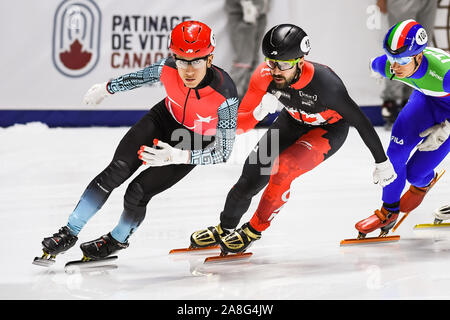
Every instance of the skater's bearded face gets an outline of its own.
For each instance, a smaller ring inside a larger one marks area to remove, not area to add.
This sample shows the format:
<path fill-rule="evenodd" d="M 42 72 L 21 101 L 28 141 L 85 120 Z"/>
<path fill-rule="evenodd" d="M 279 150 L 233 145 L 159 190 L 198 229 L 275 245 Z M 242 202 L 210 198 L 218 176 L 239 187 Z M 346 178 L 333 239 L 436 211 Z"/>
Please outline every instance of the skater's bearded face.
<path fill-rule="evenodd" d="M 411 56 L 411 61 L 409 63 L 402 65 L 396 62 L 392 63 L 391 65 L 392 69 L 395 74 L 395 76 L 399 78 L 403 78 L 410 77 L 417 70 L 421 63 L 423 57 L 423 53 L 421 53 L 412 57 Z"/>
<path fill-rule="evenodd" d="M 276 66 L 276 63 L 273 69 L 271 67 L 271 74 L 275 85 L 277 89 L 281 89 L 289 87 L 292 83 L 294 79 L 297 76 L 298 72 L 302 73 L 302 69 L 304 64 L 304 57 L 303 57 L 299 59 L 299 60 L 292 68 L 285 70 L 280 70 L 277 64 Z"/>
<path fill-rule="evenodd" d="M 197 58 L 189 58 L 176 55 L 175 60 L 177 67 L 178 73 L 183 82 L 186 87 L 191 88 L 195 88 L 202 81 L 206 74 L 208 68 L 212 66 L 213 55 L 209 55 L 205 57 Z"/>

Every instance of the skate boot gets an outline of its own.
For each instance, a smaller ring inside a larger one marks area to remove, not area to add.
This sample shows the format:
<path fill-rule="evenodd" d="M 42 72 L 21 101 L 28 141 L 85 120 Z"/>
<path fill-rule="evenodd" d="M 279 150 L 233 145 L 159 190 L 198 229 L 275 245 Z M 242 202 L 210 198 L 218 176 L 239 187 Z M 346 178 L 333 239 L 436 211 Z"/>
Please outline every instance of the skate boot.
<path fill-rule="evenodd" d="M 73 235 L 68 227 L 64 226 L 65 227 L 60 228 L 58 232 L 53 234 L 53 236 L 44 238 L 42 242 L 43 248 L 43 254 L 41 258 L 36 257 L 33 262 L 33 264 L 44 266 L 48 266 L 54 263 L 56 255 L 64 252 L 71 248 L 75 244 L 78 239 L 77 236 Z"/>
<path fill-rule="evenodd" d="M 381 210 L 375 210 L 375 213 L 369 217 L 360 221 L 356 223 L 355 227 L 359 232 L 358 239 L 362 239 L 366 237 L 367 234 L 379 228 L 381 229 L 380 237 L 386 236 L 390 229 L 394 226 L 399 214 L 398 212 L 393 212 L 389 211 L 382 206 Z"/>
<path fill-rule="evenodd" d="M 221 224 L 215 226 L 211 226 L 206 229 L 200 230 L 193 233 L 190 238 L 190 246 L 193 248 L 203 248 L 218 245 L 221 238 L 231 233 L 231 231 L 227 229 L 221 227 Z"/>
<path fill-rule="evenodd" d="M 435 176 L 428 186 L 424 187 L 418 187 L 411 185 L 409 189 L 403 195 L 400 200 L 400 212 L 410 212 L 415 209 L 420 205 L 428 191 L 433 187 L 440 177 L 436 172 Z"/>
<path fill-rule="evenodd" d="M 130 245 L 127 243 L 122 243 L 114 239 L 111 235 L 111 233 L 106 234 L 108 235 L 104 235 L 97 239 L 87 242 L 81 244 L 80 247 L 84 255 L 83 259 L 86 261 L 103 259 L 118 251 L 119 250 L 127 248 Z"/>
<path fill-rule="evenodd" d="M 60 228 L 58 232 L 54 234 L 50 237 L 45 238 L 42 242 L 44 252 L 47 252 L 48 254 L 56 256 L 56 255 L 66 251 L 72 247 L 76 242 L 78 240 L 77 236 L 73 235 L 68 227 L 64 226 L 64 227 Z"/>
<path fill-rule="evenodd" d="M 445 205 L 434 211 L 433 214 L 435 217 L 434 224 L 440 224 L 445 220 L 446 220 L 450 219 L 450 205 Z"/>
<path fill-rule="evenodd" d="M 251 226 L 249 222 L 248 222 L 243 225 L 228 235 L 222 238 L 220 242 L 220 246 L 223 254 L 234 253 L 241 253 L 245 251 L 253 242 L 261 238 L 261 232 L 257 231 Z"/>

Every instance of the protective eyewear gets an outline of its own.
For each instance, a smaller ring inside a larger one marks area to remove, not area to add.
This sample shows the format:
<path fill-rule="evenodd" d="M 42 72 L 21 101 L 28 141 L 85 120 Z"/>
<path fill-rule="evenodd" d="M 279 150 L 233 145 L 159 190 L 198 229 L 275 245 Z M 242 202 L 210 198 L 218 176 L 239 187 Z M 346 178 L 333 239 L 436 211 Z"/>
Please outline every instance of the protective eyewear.
<path fill-rule="evenodd" d="M 208 56 L 204 56 L 206 57 L 202 57 L 191 60 L 187 60 L 175 57 L 175 61 L 177 68 L 183 69 L 187 69 L 190 64 L 194 69 L 199 69 L 203 68 L 206 64 L 206 63 Z"/>
<path fill-rule="evenodd" d="M 273 59 L 265 58 L 265 61 L 267 65 L 270 69 L 275 69 L 275 67 L 278 67 L 279 70 L 282 71 L 288 70 L 294 67 L 300 60 L 300 58 L 298 58 L 294 60 L 277 60 Z"/>
<path fill-rule="evenodd" d="M 402 66 L 405 65 L 409 64 L 412 61 L 413 57 L 403 57 L 399 58 L 393 57 L 389 55 L 385 55 L 387 56 L 387 58 L 391 64 L 397 63 Z"/>

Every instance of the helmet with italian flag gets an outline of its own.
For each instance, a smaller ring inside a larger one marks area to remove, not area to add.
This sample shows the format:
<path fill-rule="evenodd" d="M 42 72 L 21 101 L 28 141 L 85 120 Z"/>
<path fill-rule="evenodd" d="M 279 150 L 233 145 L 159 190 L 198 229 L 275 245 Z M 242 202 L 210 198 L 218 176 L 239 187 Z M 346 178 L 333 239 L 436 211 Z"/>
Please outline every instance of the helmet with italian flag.
<path fill-rule="evenodd" d="M 428 42 L 427 34 L 423 26 L 413 19 L 408 19 L 410 20 L 401 21 L 390 28 L 386 35 L 383 43 L 383 47 L 387 55 L 397 58 L 410 57 L 418 54 L 424 50 Z"/>

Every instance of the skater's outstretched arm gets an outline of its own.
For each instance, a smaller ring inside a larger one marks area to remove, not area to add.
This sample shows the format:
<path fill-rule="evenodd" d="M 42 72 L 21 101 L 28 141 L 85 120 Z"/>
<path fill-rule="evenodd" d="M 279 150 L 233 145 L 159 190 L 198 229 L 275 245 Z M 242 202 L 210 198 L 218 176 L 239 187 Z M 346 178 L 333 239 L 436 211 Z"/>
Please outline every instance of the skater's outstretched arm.
<path fill-rule="evenodd" d="M 330 69 L 328 69 L 329 74 L 326 78 L 327 80 L 326 87 L 329 94 L 323 95 L 325 100 L 325 103 L 333 107 L 343 118 L 346 121 L 357 129 L 363 141 L 370 151 L 376 163 L 386 162 L 387 158 L 381 142 L 373 126 L 370 121 L 350 96 L 342 80 Z"/>
<path fill-rule="evenodd" d="M 139 71 L 123 75 L 108 82 L 99 83 L 92 86 L 85 95 L 83 100 L 86 105 L 96 105 L 102 102 L 104 98 L 116 92 L 129 90 L 137 88 L 147 84 L 153 84 L 160 81 L 161 73 L 164 65 L 167 59 L 165 58 Z"/>
<path fill-rule="evenodd" d="M 340 78 L 330 69 L 328 69 L 329 74 L 327 78 L 326 88 L 332 94 L 324 95 L 325 103 L 332 106 L 348 123 L 356 128 L 363 141 L 371 153 L 375 161 L 375 169 L 373 175 L 373 182 L 383 187 L 391 183 L 396 179 L 397 175 L 383 148 L 382 144 L 379 137 L 370 121 L 361 110 L 349 95 L 345 86 Z"/>
<path fill-rule="evenodd" d="M 146 84 L 152 84 L 160 81 L 161 72 L 166 60 L 168 60 L 165 58 L 141 70 L 123 75 L 108 82 L 107 89 L 109 93 L 113 93 L 121 91 L 125 91 L 137 88 L 142 86 Z"/>

